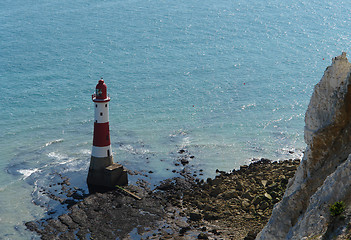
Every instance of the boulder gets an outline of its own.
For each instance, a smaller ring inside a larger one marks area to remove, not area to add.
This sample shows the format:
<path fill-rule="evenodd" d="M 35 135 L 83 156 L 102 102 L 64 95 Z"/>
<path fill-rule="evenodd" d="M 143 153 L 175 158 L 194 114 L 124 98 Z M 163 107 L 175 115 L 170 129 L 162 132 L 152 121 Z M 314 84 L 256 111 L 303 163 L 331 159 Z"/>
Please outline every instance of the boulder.
<path fill-rule="evenodd" d="M 202 219 L 202 215 L 200 213 L 196 212 L 191 212 L 189 215 L 189 219 L 192 221 L 198 221 Z"/>
<path fill-rule="evenodd" d="M 197 238 L 200 239 L 208 239 L 208 236 L 204 233 L 200 233 Z"/>

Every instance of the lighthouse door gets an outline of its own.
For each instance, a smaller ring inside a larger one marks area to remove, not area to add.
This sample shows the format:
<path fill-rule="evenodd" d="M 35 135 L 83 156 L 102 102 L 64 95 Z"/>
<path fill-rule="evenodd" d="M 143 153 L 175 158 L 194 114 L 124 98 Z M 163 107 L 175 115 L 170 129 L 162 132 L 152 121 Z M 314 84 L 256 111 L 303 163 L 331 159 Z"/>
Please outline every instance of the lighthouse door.
<path fill-rule="evenodd" d="M 107 156 L 110 156 L 110 150 L 107 150 Z"/>

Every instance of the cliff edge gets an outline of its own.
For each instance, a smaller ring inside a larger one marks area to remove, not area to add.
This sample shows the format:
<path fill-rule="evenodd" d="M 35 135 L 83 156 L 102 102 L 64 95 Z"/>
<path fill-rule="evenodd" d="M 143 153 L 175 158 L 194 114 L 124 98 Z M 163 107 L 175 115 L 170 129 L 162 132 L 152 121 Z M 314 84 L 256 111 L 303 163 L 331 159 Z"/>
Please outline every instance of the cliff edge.
<path fill-rule="evenodd" d="M 271 218 L 265 227 L 255 239 L 328 239 L 332 236 L 341 238 L 349 231 L 346 226 L 350 216 L 346 215 L 336 224 L 336 218 L 331 215 L 329 209 L 331 205 L 338 201 L 346 202 L 346 206 L 350 206 L 351 190 L 351 84 L 350 76 L 351 66 L 346 57 L 346 53 L 334 58 L 331 66 L 327 67 L 321 80 L 315 87 L 305 117 L 304 139 L 307 145 L 303 158 L 294 177 L 289 182 L 282 200 L 274 207 Z M 348 207 L 345 214 L 349 212 Z"/>

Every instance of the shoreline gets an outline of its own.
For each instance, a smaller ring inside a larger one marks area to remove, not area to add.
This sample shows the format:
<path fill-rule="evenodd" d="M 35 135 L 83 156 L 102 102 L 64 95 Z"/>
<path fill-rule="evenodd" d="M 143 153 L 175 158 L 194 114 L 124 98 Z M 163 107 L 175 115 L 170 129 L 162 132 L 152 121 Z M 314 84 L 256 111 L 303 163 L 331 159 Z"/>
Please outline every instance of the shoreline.
<path fill-rule="evenodd" d="M 24 223 L 28 229 L 37 233 L 44 239 L 61 238 L 73 239 L 77 237 L 83 239 L 119 238 L 124 239 L 171 239 L 212 239 L 216 238 L 233 239 L 253 239 L 269 219 L 274 204 L 280 201 L 284 193 L 289 178 L 293 177 L 299 163 L 299 159 L 274 162 L 262 158 L 261 160 L 242 166 L 237 170 L 229 173 L 217 170 L 218 175 L 214 179 L 209 178 L 205 181 L 194 177 L 189 173 L 183 173 L 179 177 L 163 180 L 153 191 L 142 181 L 139 186 L 129 185 L 126 189 L 143 198 L 139 200 L 126 193 L 117 189 L 104 193 L 97 193 L 89 195 L 80 194 L 79 189 L 75 191 L 68 190 L 68 195 L 74 200 L 66 199 L 55 199 L 62 204 L 68 204 L 67 213 L 50 217 L 50 208 L 48 212 L 49 218 Z M 60 185 L 64 188 L 69 189 L 69 180 L 65 179 Z"/>

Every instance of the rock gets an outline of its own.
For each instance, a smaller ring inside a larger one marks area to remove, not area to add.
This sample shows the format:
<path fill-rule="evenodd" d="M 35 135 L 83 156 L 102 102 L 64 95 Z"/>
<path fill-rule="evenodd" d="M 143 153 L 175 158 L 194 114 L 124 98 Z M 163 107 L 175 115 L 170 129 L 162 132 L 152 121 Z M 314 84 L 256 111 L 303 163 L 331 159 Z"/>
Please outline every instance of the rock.
<path fill-rule="evenodd" d="M 253 220 L 254 218 L 254 216 L 250 215 L 246 215 L 243 217 L 247 220 Z"/>
<path fill-rule="evenodd" d="M 243 190 L 243 185 L 241 181 L 237 181 L 236 184 L 236 190 L 241 191 Z"/>
<path fill-rule="evenodd" d="M 251 204 L 250 204 L 249 200 L 245 199 L 242 201 L 242 205 L 241 203 L 242 208 L 246 210 L 247 209 L 248 209 Z"/>
<path fill-rule="evenodd" d="M 246 191 L 242 196 L 244 198 L 248 199 L 250 202 L 253 198 L 253 196 L 250 191 Z"/>
<path fill-rule="evenodd" d="M 212 206 L 208 203 L 205 203 L 205 205 L 203 209 L 206 211 L 215 211 L 216 209 L 216 208 Z"/>
<path fill-rule="evenodd" d="M 277 189 L 279 187 L 277 183 L 275 182 L 273 183 L 268 186 L 267 187 L 268 190 L 271 191 Z"/>
<path fill-rule="evenodd" d="M 181 154 L 182 154 L 186 152 L 184 149 L 181 149 L 177 152 Z"/>
<path fill-rule="evenodd" d="M 272 196 L 270 194 L 266 193 L 264 195 L 268 200 L 272 200 Z"/>
<path fill-rule="evenodd" d="M 240 170 L 244 170 L 248 169 L 248 165 L 242 165 L 241 167 L 240 165 Z"/>
<path fill-rule="evenodd" d="M 268 206 L 269 208 L 269 204 L 265 201 L 262 201 L 264 202 L 260 203 L 259 208 L 261 210 L 265 210 Z"/>
<path fill-rule="evenodd" d="M 70 226 L 70 228 L 75 228 L 79 226 L 74 222 L 73 221 L 71 217 L 69 215 L 65 214 L 60 216 L 59 215 L 59 220 L 64 224 L 68 226 Z"/>
<path fill-rule="evenodd" d="M 157 189 L 165 191 L 169 190 L 173 188 L 173 183 L 171 181 L 167 181 L 168 180 L 161 182 L 161 183 L 157 188 Z"/>
<path fill-rule="evenodd" d="M 265 197 L 264 195 L 256 195 L 252 201 L 252 204 L 256 205 L 260 203 Z"/>
<path fill-rule="evenodd" d="M 222 183 L 223 179 L 222 179 L 218 177 L 216 177 L 212 182 L 213 185 L 218 185 Z"/>
<path fill-rule="evenodd" d="M 210 192 L 210 196 L 215 197 L 221 193 L 222 191 L 220 187 L 213 187 L 211 191 Z"/>
<path fill-rule="evenodd" d="M 238 195 L 237 191 L 233 190 L 229 190 L 221 194 L 221 197 L 226 200 L 227 200 L 237 197 Z"/>
<path fill-rule="evenodd" d="M 273 199 L 279 196 L 279 194 L 277 192 L 273 191 L 270 193 L 270 195 L 272 198 Z"/>
<path fill-rule="evenodd" d="M 190 226 L 185 226 L 187 227 L 182 227 L 179 232 L 179 234 L 183 235 L 184 234 L 191 229 Z"/>
<path fill-rule="evenodd" d="M 26 226 L 28 230 L 33 231 L 37 231 L 35 232 L 41 233 L 40 228 L 36 222 L 26 222 L 25 225 Z"/>
<path fill-rule="evenodd" d="M 68 227 L 60 221 L 57 219 L 51 219 L 48 221 L 48 225 L 52 226 L 55 229 L 59 232 L 66 232 L 68 229 Z"/>
<path fill-rule="evenodd" d="M 267 164 L 271 163 L 271 160 L 265 158 L 261 158 L 257 163 L 262 164 Z"/>
<path fill-rule="evenodd" d="M 200 233 L 197 238 L 200 239 L 208 239 L 208 236 L 204 233 Z"/>
<path fill-rule="evenodd" d="M 219 219 L 219 215 L 217 213 L 211 212 L 205 212 L 204 215 L 204 219 L 208 221 L 211 220 L 215 220 Z"/>
<path fill-rule="evenodd" d="M 247 234 L 245 238 L 243 239 L 246 240 L 254 240 L 256 237 L 258 233 L 257 230 L 250 230 Z"/>
<path fill-rule="evenodd" d="M 255 211 L 256 210 L 254 205 L 250 205 L 248 209 L 249 211 L 254 213 Z"/>
<path fill-rule="evenodd" d="M 202 215 L 200 213 L 196 212 L 191 212 L 189 215 L 189 219 L 192 221 L 198 221 L 202 219 Z"/>
<path fill-rule="evenodd" d="M 267 180 L 261 180 L 261 183 L 265 188 L 267 184 Z"/>
<path fill-rule="evenodd" d="M 190 162 L 186 159 L 184 158 L 183 157 L 180 161 L 182 165 L 185 165 L 189 163 Z"/>
<path fill-rule="evenodd" d="M 256 239 L 268 239 L 272 240 L 279 239 L 301 239 L 306 238 L 313 239 L 324 235 L 328 228 L 328 223 L 330 222 L 329 205 L 336 201 L 345 200 L 351 195 L 351 159 L 349 155 L 351 151 L 351 89 L 350 76 L 351 66 L 346 57 L 346 52 L 332 60 L 332 65 L 327 68 L 320 82 L 316 85 L 305 115 L 305 121 L 304 138 L 307 145 L 303 158 L 294 177 L 288 184 L 283 198 L 274 208 L 269 222 L 259 234 Z"/>

